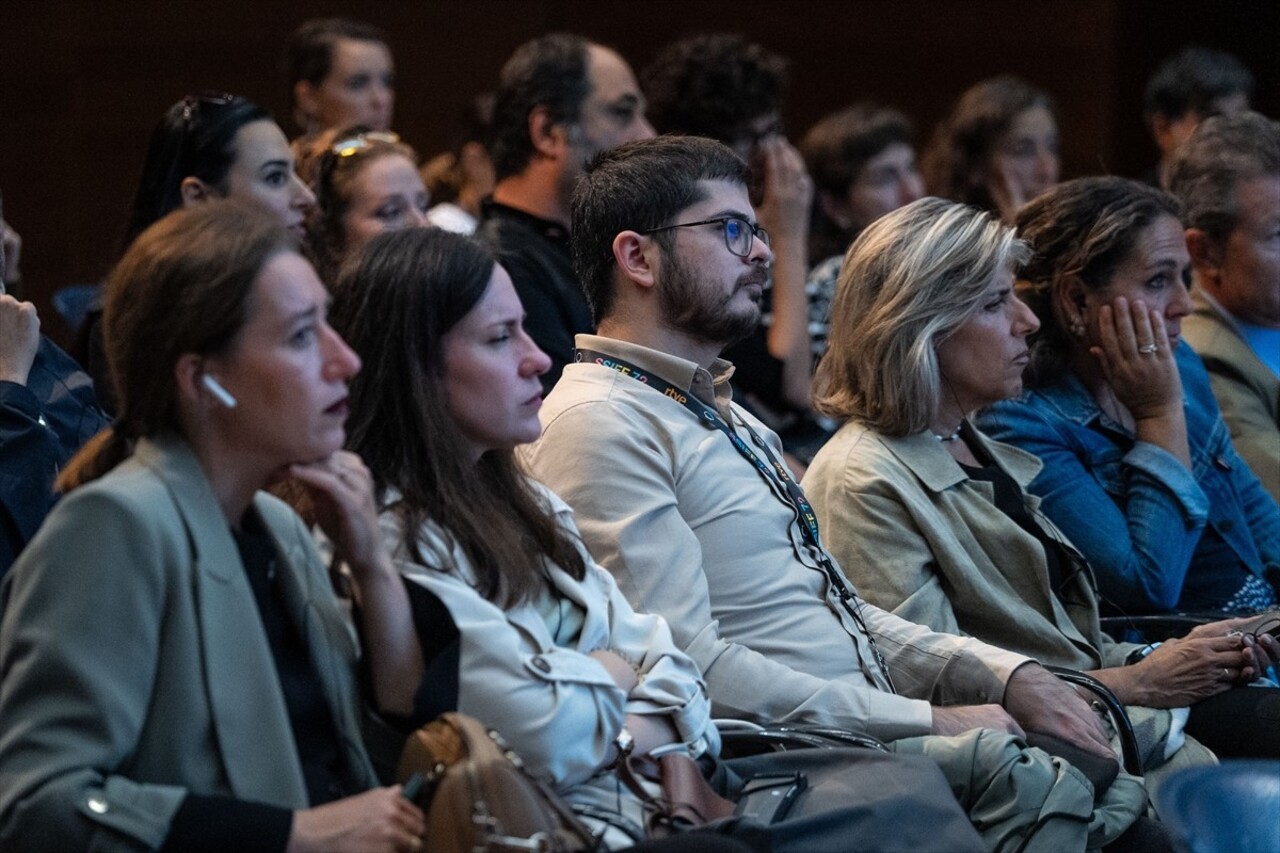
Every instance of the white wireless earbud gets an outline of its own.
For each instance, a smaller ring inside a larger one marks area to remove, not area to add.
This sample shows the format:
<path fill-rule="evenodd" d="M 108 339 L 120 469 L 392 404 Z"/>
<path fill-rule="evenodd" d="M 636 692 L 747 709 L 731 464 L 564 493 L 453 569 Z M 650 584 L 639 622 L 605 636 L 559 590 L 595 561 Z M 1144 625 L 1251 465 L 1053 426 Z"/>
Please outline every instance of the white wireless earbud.
<path fill-rule="evenodd" d="M 210 374 L 204 374 L 201 379 L 202 383 L 211 394 L 224 406 L 228 408 L 235 408 L 237 404 L 236 398 L 229 392 Z"/>

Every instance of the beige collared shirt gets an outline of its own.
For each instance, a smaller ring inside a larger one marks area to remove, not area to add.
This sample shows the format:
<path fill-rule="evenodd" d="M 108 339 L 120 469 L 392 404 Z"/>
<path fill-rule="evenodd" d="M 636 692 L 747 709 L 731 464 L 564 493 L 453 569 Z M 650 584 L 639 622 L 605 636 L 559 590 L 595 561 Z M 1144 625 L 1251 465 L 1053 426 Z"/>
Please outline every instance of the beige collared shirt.
<path fill-rule="evenodd" d="M 719 430 L 706 426 L 682 404 L 607 364 L 578 363 L 569 366 L 542 408 L 543 437 L 521 453 L 531 472 L 572 505 L 589 550 L 612 574 L 634 607 L 666 616 L 677 643 L 702 667 L 716 714 L 762 721 L 798 721 L 839 726 L 890 739 L 929 733 L 932 717 L 927 700 L 941 703 L 1000 702 L 1009 673 L 1028 659 L 973 640 L 939 634 L 861 602 L 862 617 L 886 658 L 899 696 L 880 683 L 869 639 L 839 603 L 815 550 L 805 542 L 796 514 L 776 479 L 767 481 Z M 700 399 L 737 424 L 749 424 L 778 458 L 782 450 L 776 435 L 731 402 L 727 381 L 733 366 L 720 360 L 708 371 L 691 362 L 633 344 L 590 335 L 578 335 L 577 346 L 632 363 Z"/>

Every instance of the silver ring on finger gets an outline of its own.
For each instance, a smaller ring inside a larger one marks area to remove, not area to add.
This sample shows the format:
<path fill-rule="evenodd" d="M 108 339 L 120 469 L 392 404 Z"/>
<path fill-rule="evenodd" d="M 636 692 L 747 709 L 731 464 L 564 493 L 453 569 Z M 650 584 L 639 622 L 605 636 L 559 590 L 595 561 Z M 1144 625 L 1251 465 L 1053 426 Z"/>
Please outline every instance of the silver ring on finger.
<path fill-rule="evenodd" d="M 1149 343 L 1138 347 L 1137 351 L 1141 354 L 1146 355 L 1154 355 L 1160 350 L 1156 343 Z"/>
<path fill-rule="evenodd" d="M 1224 667 L 1223 669 L 1223 673 L 1227 680 L 1230 681 L 1234 680 L 1229 669 Z"/>

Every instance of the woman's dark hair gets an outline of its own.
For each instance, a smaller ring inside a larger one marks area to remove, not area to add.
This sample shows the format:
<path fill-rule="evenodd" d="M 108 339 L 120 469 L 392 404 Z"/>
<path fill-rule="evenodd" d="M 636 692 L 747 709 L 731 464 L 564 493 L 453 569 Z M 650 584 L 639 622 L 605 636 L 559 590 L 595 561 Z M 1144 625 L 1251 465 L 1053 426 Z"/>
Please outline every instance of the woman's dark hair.
<path fill-rule="evenodd" d="M 1063 182 L 1026 204 L 1017 214 L 1015 225 L 1020 238 L 1031 246 L 1033 254 L 1019 275 L 1018 293 L 1040 319 L 1040 330 L 1029 337 L 1031 357 L 1024 379 L 1028 387 L 1040 387 L 1054 383 L 1066 375 L 1072 341 L 1055 306 L 1055 295 L 1073 278 L 1090 290 L 1105 290 L 1118 267 L 1128 258 L 1143 230 L 1162 217 L 1182 218 L 1179 203 L 1166 193 L 1139 182 L 1106 175 Z"/>
<path fill-rule="evenodd" d="M 930 194 L 995 211 L 998 207 L 987 188 L 987 176 L 991 157 L 1001 136 L 1007 132 L 1018 115 L 1035 107 L 1043 107 L 1053 112 L 1053 103 L 1048 93 L 1013 75 L 1004 75 L 979 82 L 964 92 L 947 118 L 939 123 L 922 157 L 921 171 Z"/>
<path fill-rule="evenodd" d="M 445 388 L 444 336 L 483 298 L 496 266 L 493 254 L 472 239 L 438 229 L 408 229 L 377 235 L 343 266 L 335 288 L 330 322 L 362 359 L 364 367 L 350 385 L 351 415 L 347 423 L 348 447 L 362 457 L 372 472 L 379 500 L 387 502 L 403 523 L 403 547 L 416 563 L 448 567 L 448 553 L 424 553 L 422 529 L 433 522 L 466 554 L 480 579 L 480 594 L 507 607 L 528 599 L 544 586 L 542 559 L 550 560 L 581 580 L 586 568 L 576 542 L 561 528 L 536 489 L 518 467 L 512 450 L 489 450 L 473 465 L 465 438 L 448 410 Z"/>
<path fill-rule="evenodd" d="M 67 492 L 104 474 L 129 455 L 134 440 L 181 429 L 174 367 L 183 353 L 214 355 L 230 347 L 247 319 L 253 286 L 268 261 L 280 252 L 299 251 L 296 239 L 272 217 L 253 206 L 230 200 L 219 200 L 174 211 L 137 236 L 106 282 L 104 318 L 106 355 L 117 397 L 117 416 L 112 426 L 95 436 L 69 463 L 58 480 L 58 490 Z"/>
<path fill-rule="evenodd" d="M 245 98 L 233 95 L 200 94 L 187 96 L 169 108 L 152 134 L 125 240 L 126 247 L 144 230 L 165 215 L 182 206 L 181 184 L 186 177 L 194 177 L 224 193 L 226 176 L 236 157 L 234 140 L 241 128 L 253 122 L 274 119 L 266 110 Z"/>
<path fill-rule="evenodd" d="M 416 168 L 418 160 L 415 150 L 390 131 L 373 131 L 364 125 L 341 129 L 335 128 L 312 137 L 294 141 L 294 150 L 299 176 L 312 189 L 317 203 L 309 210 L 306 229 L 308 255 L 326 286 L 332 286 L 347 250 L 345 229 L 343 222 L 351 201 L 353 183 L 360 172 L 376 159 L 389 155 L 405 156 Z M 360 147 L 341 152 L 334 150 L 337 144 L 349 139 L 360 139 L 364 144 Z"/>

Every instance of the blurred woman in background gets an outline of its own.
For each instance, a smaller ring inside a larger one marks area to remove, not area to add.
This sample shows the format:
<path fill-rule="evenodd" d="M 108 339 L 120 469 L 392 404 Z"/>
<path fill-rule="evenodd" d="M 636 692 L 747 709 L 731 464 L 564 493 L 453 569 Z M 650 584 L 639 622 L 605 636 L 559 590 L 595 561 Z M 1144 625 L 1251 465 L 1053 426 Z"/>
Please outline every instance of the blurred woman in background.
<path fill-rule="evenodd" d="M 1005 75 L 982 81 L 963 93 L 947 118 L 940 122 L 923 156 L 922 169 L 929 194 L 992 210 L 1010 224 L 1020 207 L 1055 184 L 1059 180 L 1060 167 L 1058 127 L 1049 95 L 1019 77 Z"/>

